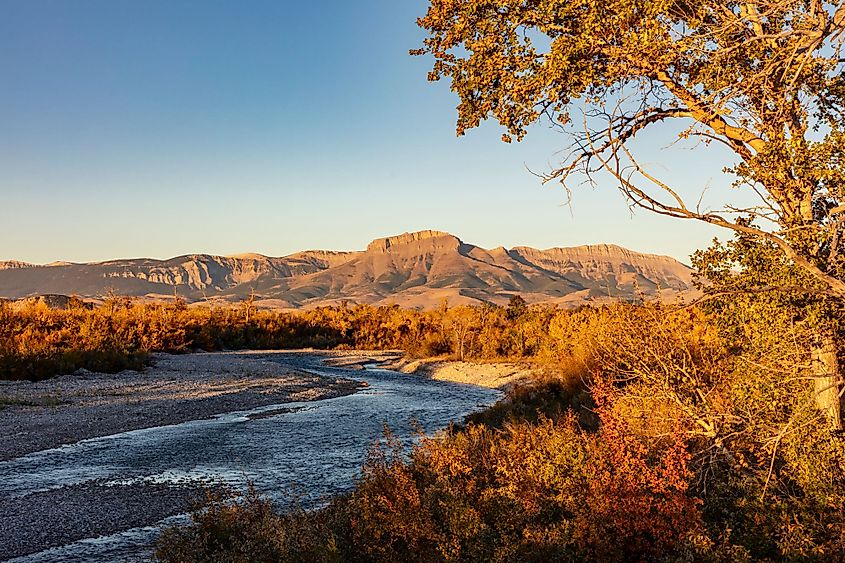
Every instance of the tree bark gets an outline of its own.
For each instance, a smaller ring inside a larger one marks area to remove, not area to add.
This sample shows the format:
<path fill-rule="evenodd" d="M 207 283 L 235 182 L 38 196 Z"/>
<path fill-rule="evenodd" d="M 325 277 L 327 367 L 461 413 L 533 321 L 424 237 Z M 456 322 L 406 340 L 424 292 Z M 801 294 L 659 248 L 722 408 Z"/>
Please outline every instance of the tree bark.
<path fill-rule="evenodd" d="M 816 403 L 819 410 L 823 412 L 830 422 L 834 431 L 843 431 L 842 412 L 843 408 L 841 393 L 843 389 L 843 382 L 839 367 L 836 343 L 832 334 L 826 333 L 820 337 L 818 344 L 812 351 L 812 371 Z"/>

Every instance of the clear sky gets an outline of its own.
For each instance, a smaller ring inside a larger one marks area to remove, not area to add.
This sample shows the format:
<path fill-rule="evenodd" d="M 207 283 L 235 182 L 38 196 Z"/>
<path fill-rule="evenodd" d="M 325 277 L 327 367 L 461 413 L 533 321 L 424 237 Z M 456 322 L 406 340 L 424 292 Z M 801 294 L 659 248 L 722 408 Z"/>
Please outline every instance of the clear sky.
<path fill-rule="evenodd" d="M 571 207 L 561 187 L 543 185 L 527 170 L 548 171 L 566 140 L 545 126 L 536 127 L 522 144 L 505 145 L 497 126 L 487 125 L 460 139 L 454 135 L 456 98 L 445 83 L 426 83 L 431 60 L 407 55 L 423 38 L 414 21 L 428 5 L 422 0 L 249 0 L 0 0 L 0 258 L 44 263 L 56 260 L 87 261 L 121 257 L 166 257 L 195 252 L 283 255 L 306 248 L 361 249 L 375 237 L 428 228 L 446 230 L 482 247 L 528 245 L 542 248 L 606 242 L 686 260 L 692 250 L 706 245 L 719 230 L 630 210 L 612 183 L 576 191 Z M 726 164 L 716 149 L 663 149 L 668 138 L 643 141 L 645 158 L 685 191 L 725 185 L 720 169 Z"/>

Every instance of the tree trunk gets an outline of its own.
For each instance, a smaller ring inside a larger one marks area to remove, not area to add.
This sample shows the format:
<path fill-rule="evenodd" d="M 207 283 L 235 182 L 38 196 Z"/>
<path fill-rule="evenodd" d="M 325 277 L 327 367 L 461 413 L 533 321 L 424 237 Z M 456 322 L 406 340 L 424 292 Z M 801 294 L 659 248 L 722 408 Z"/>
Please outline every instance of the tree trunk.
<path fill-rule="evenodd" d="M 828 333 L 821 337 L 818 344 L 812 351 L 812 373 L 814 380 L 814 388 L 817 407 L 826 415 L 834 430 L 839 431 L 843 430 L 842 413 L 842 395 L 843 383 L 839 368 L 836 344 L 833 335 Z"/>

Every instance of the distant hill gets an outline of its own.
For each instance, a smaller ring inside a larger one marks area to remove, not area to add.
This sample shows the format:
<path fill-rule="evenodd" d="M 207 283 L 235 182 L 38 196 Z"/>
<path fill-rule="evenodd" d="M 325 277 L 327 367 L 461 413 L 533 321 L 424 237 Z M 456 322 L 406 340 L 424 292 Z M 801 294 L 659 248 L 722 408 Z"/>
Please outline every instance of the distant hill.
<path fill-rule="evenodd" d="M 260 305 L 282 308 L 310 307 L 347 301 L 351 303 L 386 304 L 428 308 L 447 298 L 450 304 L 489 302 L 503 304 L 517 293 L 530 302 L 554 302 L 569 307 L 593 301 L 631 300 L 642 294 L 647 296 L 670 295 L 691 291 L 691 269 L 671 257 L 638 253 L 611 244 L 540 250 L 528 247 L 482 249 L 445 232 L 423 231 L 376 239 L 362 252 L 305 251 L 278 258 L 252 254 L 225 257 L 203 254 L 182 256 L 166 260 L 128 259 L 82 264 L 62 262 L 41 266 L 12 261 L 0 262 L 0 297 L 15 299 L 44 294 L 74 295 L 89 298 L 101 298 L 111 293 L 124 296 L 155 298 L 178 296 L 191 302 L 204 300 L 237 302 L 253 294 Z"/>

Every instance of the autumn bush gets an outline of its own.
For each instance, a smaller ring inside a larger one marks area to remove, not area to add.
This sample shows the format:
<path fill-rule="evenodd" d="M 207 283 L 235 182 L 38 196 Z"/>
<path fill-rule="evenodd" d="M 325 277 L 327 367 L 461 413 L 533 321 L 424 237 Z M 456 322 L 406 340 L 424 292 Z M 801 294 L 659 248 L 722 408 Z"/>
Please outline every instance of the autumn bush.
<path fill-rule="evenodd" d="M 273 560 L 356 561 L 718 561 L 843 560 L 845 531 L 844 442 L 818 413 L 800 376 L 805 362 L 782 338 L 746 339 L 765 322 L 772 333 L 787 329 L 775 318 L 737 320 L 732 324 L 713 309 L 640 304 L 585 308 L 571 312 L 532 306 L 509 318 L 505 310 L 470 308 L 456 316 L 471 329 L 455 332 L 455 319 L 442 323 L 451 310 L 423 313 L 387 309 L 370 311 L 384 327 L 400 319 L 406 336 L 448 326 L 442 335 L 464 345 L 464 358 L 484 358 L 486 353 L 533 359 L 545 368 L 542 377 L 511 389 L 504 400 L 440 435 L 422 438 L 410 454 L 389 443 L 373 450 L 352 491 L 319 511 L 263 512 L 263 530 L 272 529 Z M 196 523 L 168 536 L 159 546 L 158 556 L 165 561 L 224 559 L 235 551 L 204 540 Z M 242 543 L 268 545 L 224 518 L 221 525 Z M 496 350 L 476 340 L 481 333 L 496 334 Z M 232 510 L 264 510 L 256 498 Z M 324 310 L 320 315 L 345 318 L 340 311 Z M 402 346 L 401 334 L 389 344 Z"/>
<path fill-rule="evenodd" d="M 499 430 L 472 423 L 461 431 L 423 439 L 407 459 L 397 444 L 390 442 L 372 450 L 354 491 L 316 512 L 269 513 L 267 500 L 248 498 L 241 504 L 219 506 L 196 514 L 194 524 L 168 531 L 159 543 L 157 558 L 166 561 L 270 560 L 275 561 L 469 561 L 644 560 L 654 555 L 681 554 L 701 526 L 695 501 L 686 495 L 689 472 L 681 435 L 673 437 L 670 445 L 640 443 L 617 429 L 592 433 L 580 429 L 572 415 L 553 420 L 542 416 L 538 421 L 509 423 Z M 253 559 L 242 558 L 247 551 Z"/>
<path fill-rule="evenodd" d="M 812 329 L 807 315 L 826 306 L 752 295 L 708 300 L 703 305 L 623 304 L 567 310 L 546 306 L 443 306 L 426 312 L 396 307 L 339 306 L 296 312 L 257 311 L 248 304 L 224 308 L 190 307 L 182 303 L 146 304 L 114 299 L 93 310 L 75 306 L 67 310 L 0 305 L 0 372 L 3 377 L 36 379 L 81 368 L 106 371 L 140 367 L 149 352 L 262 348 L 400 349 L 418 357 L 433 355 L 470 361 L 509 360 L 532 361 L 543 375 L 513 388 L 504 400 L 441 436 L 425 438 L 411 454 L 389 451 L 372 456 L 353 492 L 320 511 L 279 512 L 257 497 L 235 505 L 223 502 L 190 527 L 166 535 L 160 549 L 162 559 L 205 560 L 249 559 L 268 560 L 630 560 L 837 560 L 845 550 L 845 441 L 818 408 L 813 391 Z M 825 320 L 831 332 L 845 332 L 844 326 Z"/>
<path fill-rule="evenodd" d="M 221 308 L 187 307 L 184 303 L 148 304 L 119 299 L 109 299 L 103 306 L 93 309 L 78 307 L 61 310 L 50 309 L 43 305 L 18 306 L 0 305 L 0 379 L 40 379 L 82 368 L 90 370 L 111 372 L 142 367 L 148 354 L 152 352 L 180 353 L 195 350 L 294 348 L 309 346 L 320 348 L 334 347 L 350 340 L 339 329 L 317 315 L 307 318 L 297 315 L 278 312 L 251 313 L 241 308 Z"/>
<path fill-rule="evenodd" d="M 570 312 L 547 306 L 509 308 L 490 305 L 450 307 L 444 303 L 441 307 L 428 311 L 407 310 L 394 306 L 333 306 L 293 312 L 256 310 L 249 302 L 225 307 L 187 306 L 184 302 L 147 303 L 112 297 L 94 309 L 84 307 L 80 301 L 66 310 L 50 309 L 43 304 L 23 305 L 0 304 L 0 379 L 39 379 L 84 368 L 93 371 L 117 371 L 141 367 L 150 352 L 180 353 L 196 350 L 299 348 L 392 349 L 405 350 L 411 358 L 440 356 L 453 359 L 476 360 L 527 358 L 539 362 L 557 361 L 561 326 L 579 325 L 582 321 L 576 316 L 569 322 Z"/>

